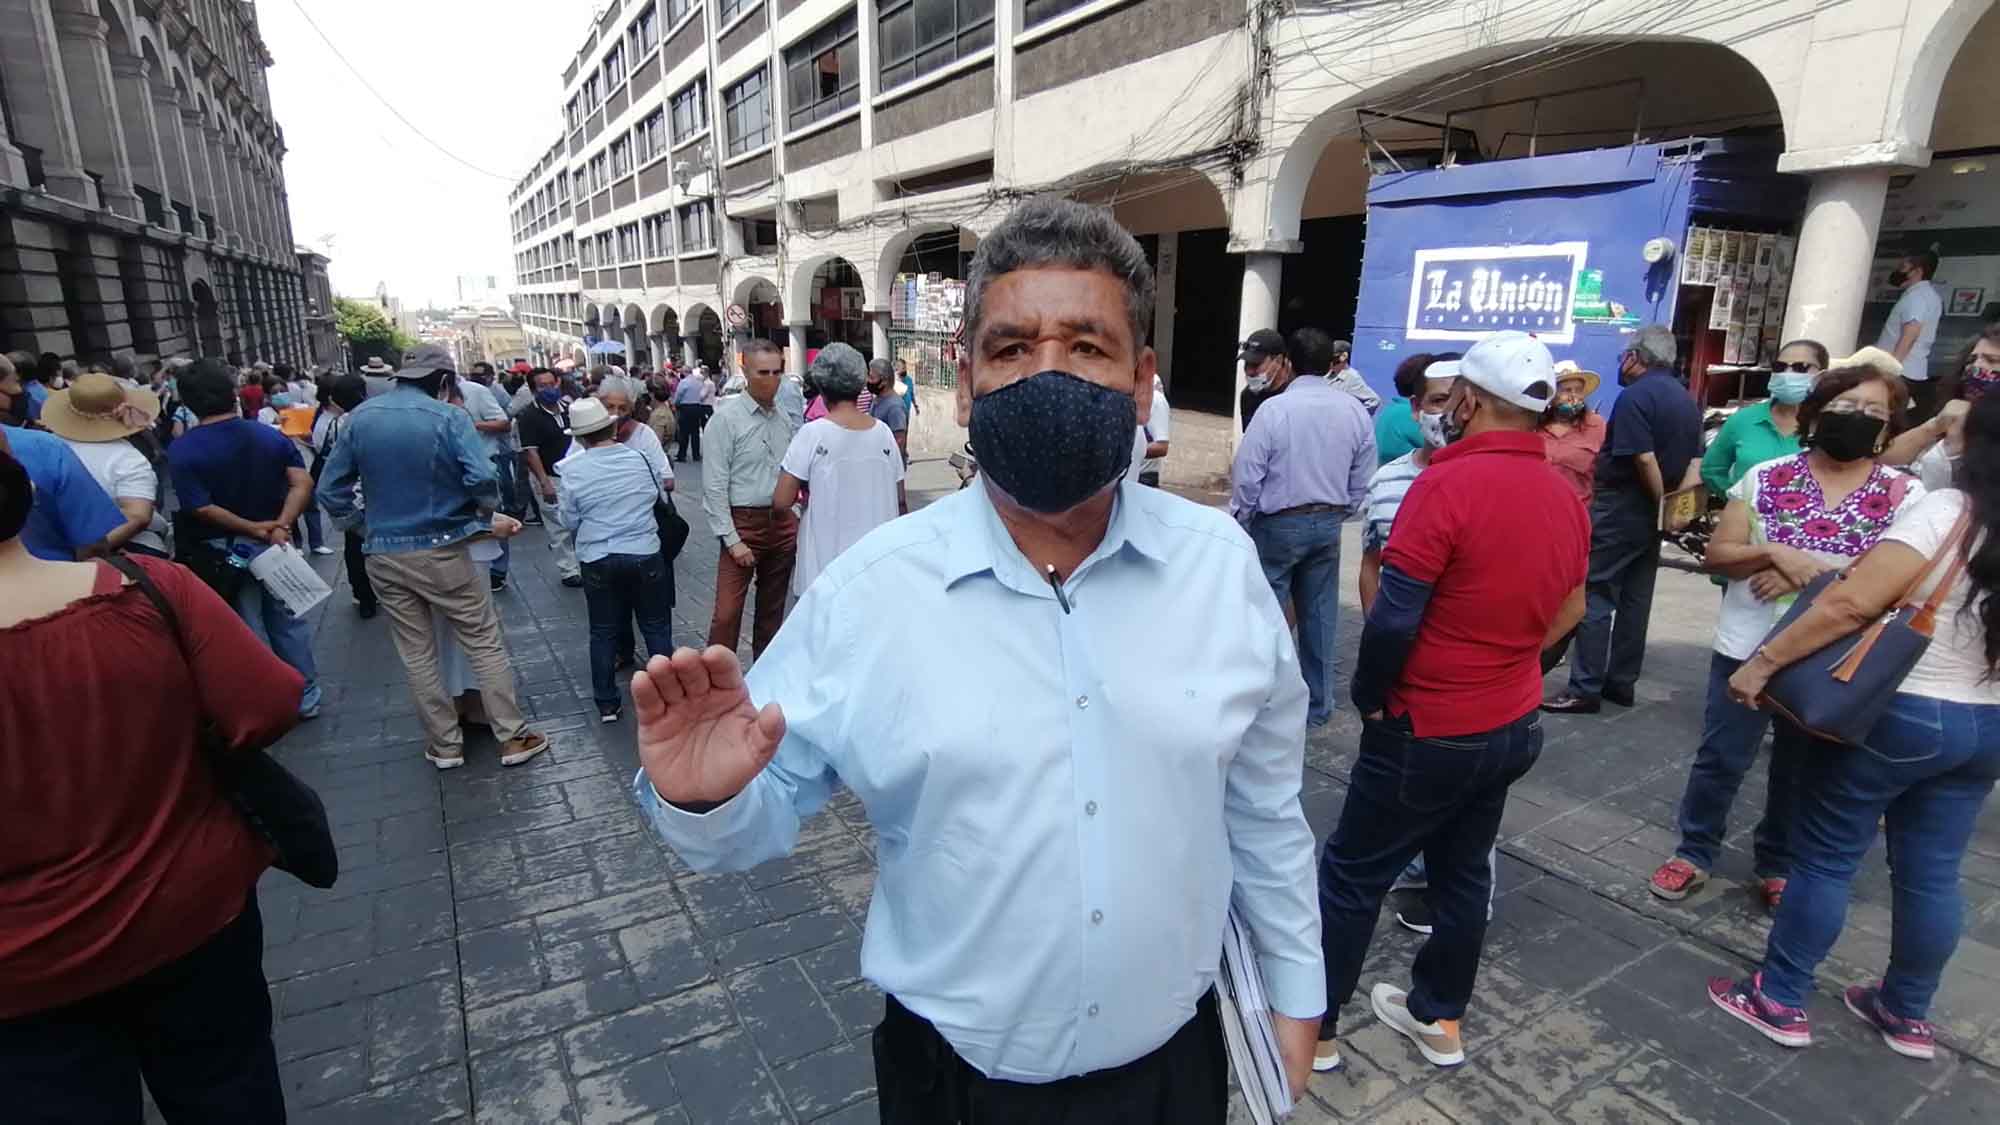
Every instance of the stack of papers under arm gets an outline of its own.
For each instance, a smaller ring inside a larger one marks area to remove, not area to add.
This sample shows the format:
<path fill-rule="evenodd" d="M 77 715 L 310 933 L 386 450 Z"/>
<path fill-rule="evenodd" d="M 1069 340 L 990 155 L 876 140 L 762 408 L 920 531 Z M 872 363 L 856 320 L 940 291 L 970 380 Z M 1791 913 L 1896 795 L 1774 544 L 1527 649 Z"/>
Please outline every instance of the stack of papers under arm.
<path fill-rule="evenodd" d="M 1232 907 L 1227 917 L 1217 990 L 1229 1058 L 1253 1121 L 1260 1125 L 1274 1122 L 1290 1114 L 1293 1104 L 1255 952 L 1246 928 Z"/>

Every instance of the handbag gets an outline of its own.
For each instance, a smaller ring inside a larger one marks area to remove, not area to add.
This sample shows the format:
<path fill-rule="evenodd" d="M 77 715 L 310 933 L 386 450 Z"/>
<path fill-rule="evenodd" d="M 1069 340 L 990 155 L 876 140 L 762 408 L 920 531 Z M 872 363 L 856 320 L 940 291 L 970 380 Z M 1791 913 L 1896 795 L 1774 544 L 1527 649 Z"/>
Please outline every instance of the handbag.
<path fill-rule="evenodd" d="M 1816 738 L 1860 746 L 1933 639 L 1938 612 L 1965 567 L 1965 556 L 1958 548 L 1971 526 L 1969 509 L 1899 598 L 1895 609 L 1861 631 L 1834 641 L 1776 672 L 1767 684 L 1762 698 L 1771 709 Z M 1764 640 L 1766 644 L 1803 615 L 1828 588 L 1845 577 L 1842 572 L 1830 572 L 1813 579 Z M 1919 605 L 1910 601 L 1946 557 L 1953 559 L 1929 598 Z"/>
<path fill-rule="evenodd" d="M 273 865 L 312 887 L 326 889 L 335 885 L 339 870 L 338 856 L 323 802 L 317 792 L 269 755 L 265 748 L 237 748 L 229 746 L 208 718 L 201 717 L 198 745 L 222 795 L 277 855 Z M 194 669 L 176 612 L 142 567 L 124 555 L 111 555 L 104 560 L 135 584 L 162 617 L 191 673 Z"/>
<path fill-rule="evenodd" d="M 233 606 L 243 585 L 249 578 L 247 569 L 234 564 L 227 549 L 213 546 L 209 541 L 218 534 L 213 526 L 190 510 L 184 509 L 173 514 L 171 521 L 176 560 L 185 566 L 224 600 Z"/>
<path fill-rule="evenodd" d="M 655 473 L 656 487 L 652 510 L 663 555 L 669 564 L 675 561 L 683 549 L 691 533 L 691 527 L 677 509 L 661 492 L 665 479 Z M 625 444 L 638 425 L 628 419 L 620 423 L 616 436 L 618 443 Z"/>

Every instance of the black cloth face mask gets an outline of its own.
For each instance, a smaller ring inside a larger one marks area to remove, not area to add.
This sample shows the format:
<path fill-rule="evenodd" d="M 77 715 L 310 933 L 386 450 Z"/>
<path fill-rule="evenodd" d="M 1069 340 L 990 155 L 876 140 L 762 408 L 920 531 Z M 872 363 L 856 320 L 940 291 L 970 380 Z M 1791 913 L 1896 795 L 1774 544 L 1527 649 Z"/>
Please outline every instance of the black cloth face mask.
<path fill-rule="evenodd" d="M 1130 465 L 1137 423 L 1137 403 L 1130 393 L 1105 387 L 1062 371 L 1046 370 L 973 399 L 969 431 L 980 470 L 1017 503 L 1035 512 L 1056 513 L 1073 509 L 1119 479 Z"/>
<path fill-rule="evenodd" d="M 1875 456 L 1878 451 L 1878 441 L 1886 425 L 1885 420 L 1857 412 L 1845 413 L 1822 413 L 1814 427 L 1813 446 L 1837 462 L 1849 462 Z"/>

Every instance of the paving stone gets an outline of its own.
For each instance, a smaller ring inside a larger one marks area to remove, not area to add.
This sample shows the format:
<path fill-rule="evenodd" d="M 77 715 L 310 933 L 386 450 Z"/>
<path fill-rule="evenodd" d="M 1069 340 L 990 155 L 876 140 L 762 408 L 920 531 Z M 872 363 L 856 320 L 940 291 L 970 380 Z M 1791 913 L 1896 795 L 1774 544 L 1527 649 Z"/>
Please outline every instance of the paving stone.
<path fill-rule="evenodd" d="M 463 1059 L 465 1042 L 457 983 L 447 978 L 428 980 L 373 997 L 369 1002 L 369 1029 L 370 1083 L 375 1086 Z"/>
<path fill-rule="evenodd" d="M 1565 1120 L 1580 1125 L 1668 1125 L 1669 1119 L 1653 1110 L 1645 1103 L 1612 1087 L 1600 1086 L 1585 1092 L 1564 1107 L 1563 1116 Z"/>
<path fill-rule="evenodd" d="M 368 1017 L 366 1001 L 359 1000 L 316 1010 L 294 1017 L 276 1020 L 273 1027 L 273 1039 L 280 1062 L 365 1043 L 367 1037 Z"/>
<path fill-rule="evenodd" d="M 264 962 L 267 979 L 275 981 L 301 976 L 351 963 L 369 956 L 374 951 L 374 935 L 365 923 L 354 928 L 304 936 L 286 945 L 266 952 Z"/>
<path fill-rule="evenodd" d="M 611 1068 L 726 1029 L 737 1023 L 724 989 L 713 985 L 691 990 L 602 1019 L 580 1025 L 562 1034 L 561 1039 L 573 1073 L 580 1076 Z"/>
<path fill-rule="evenodd" d="M 427 853 L 353 870 L 343 870 L 334 887 L 317 893 L 328 901 L 372 894 L 383 890 L 444 876 L 447 870 L 447 863 L 443 853 Z"/>
<path fill-rule="evenodd" d="M 1432 1083 L 1425 1090 L 1423 1099 L 1454 1122 L 1466 1123 L 1506 1123 L 1510 1125 L 1556 1125 L 1558 1118 L 1551 1112 L 1481 1068 L 1477 1062 L 1468 1062 L 1450 1074 Z"/>
<path fill-rule="evenodd" d="M 1527 1094 L 1543 1107 L 1554 1107 L 1569 1094 L 1607 1074 L 1637 1052 L 1637 1048 L 1606 1023 L 1579 1009 L 1561 1007 L 1483 1049 L 1478 1056 L 1482 1069 Z M 1449 1105 L 1440 1105 L 1448 1112 L 1454 1112 Z"/>
<path fill-rule="evenodd" d="M 692 1119 L 701 1123 L 780 1122 L 787 1120 L 782 1097 L 758 1059 L 748 1037 L 741 1032 L 729 1031 L 692 1042 L 667 1052 L 664 1057 L 684 1108 Z"/>
<path fill-rule="evenodd" d="M 1585 852 L 1593 852 L 1607 845 L 1625 838 L 1642 827 L 1645 823 L 1637 818 L 1613 809 L 1586 804 L 1538 828 L 1536 832 Z"/>
<path fill-rule="evenodd" d="M 851 1038 L 871 1033 L 883 1018 L 885 1007 L 883 993 L 871 984 L 864 982 L 841 991 L 825 995 L 825 1001 L 840 1023 L 846 1036 Z"/>
<path fill-rule="evenodd" d="M 621 973 L 569 983 L 466 1013 L 466 1022 L 473 1052 L 489 1050 L 630 1008 L 639 1001 L 635 987 L 627 975 Z"/>
<path fill-rule="evenodd" d="M 531 830 L 567 825 L 574 822 L 574 815 L 560 803 L 551 806 L 521 810 L 507 810 L 495 815 L 460 822 L 450 826 L 450 838 L 454 845 L 478 843 L 515 836 Z"/>
<path fill-rule="evenodd" d="M 523 920 L 493 929 L 463 934 L 459 939 L 460 972 L 467 1006 L 485 1007 L 503 1000 L 537 991 L 543 985 L 544 967 L 537 948 L 532 921 Z"/>
<path fill-rule="evenodd" d="M 1573 994 L 1628 967 L 1642 955 L 1640 951 L 1614 937 L 1580 924 L 1570 924 L 1545 941 L 1529 941 L 1511 950 L 1507 963 L 1508 970 L 1529 984 Z"/>
<path fill-rule="evenodd" d="M 876 1090 L 872 1053 L 866 1043 L 842 1042 L 775 1068 L 776 1079 L 792 1109 L 803 1120 L 815 1120 L 869 1096 Z"/>
<path fill-rule="evenodd" d="M 1724 1086 L 1655 1051 L 1647 1049 L 1612 1074 L 1609 1083 L 1647 1103 L 1670 1121 L 1690 1125 L 1726 1122 L 1730 1125 L 1781 1125 L 1783 1118 L 1749 1102 Z"/>
<path fill-rule="evenodd" d="M 880 1110 L 874 1098 L 866 1098 L 843 1109 L 815 1119 L 815 1125 L 880 1125 Z"/>
<path fill-rule="evenodd" d="M 1876 1123 L 1895 1119 L 1947 1077 L 1939 1066 L 1904 1065 L 1906 1061 L 1888 1051 L 1876 1033 L 1833 1004 L 1814 1005 L 1813 1044 L 1809 1049 L 1786 1052 L 1764 1081 L 1746 1093 L 1750 1100 L 1792 1121 Z M 1716 1032 L 1749 1037 L 1768 1054 L 1775 1051 L 1748 1029 L 1732 1022 L 1732 1028 Z"/>
<path fill-rule="evenodd" d="M 313 1109 L 294 1114 L 292 1119 L 302 1125 L 382 1125 L 389 1122 L 404 1125 L 427 1122 L 449 1122 L 468 1116 L 470 1108 L 465 1071 L 460 1067 L 445 1067 Z"/>
<path fill-rule="evenodd" d="M 1344 1120 L 1371 1117 L 1373 1108 L 1401 1092 L 1403 1085 L 1394 1074 L 1358 1050 L 1348 1050 L 1349 1038 L 1342 1037 L 1343 1067 L 1337 1071 L 1314 1075 L 1308 1088 L 1313 1096 L 1334 1117 Z M 1417 1053 L 1405 1042 L 1402 1047 L 1412 1056 Z M 1384 1043 L 1382 1054 L 1389 1056 L 1388 1045 Z"/>
<path fill-rule="evenodd" d="M 525 858 L 520 861 L 523 880 L 532 883 L 540 883 L 565 876 L 591 872 L 592 866 L 584 846 L 575 846 Z"/>
<path fill-rule="evenodd" d="M 365 1048 L 355 1045 L 305 1057 L 288 1060 L 282 1071 L 286 1105 L 294 1110 L 317 1106 L 364 1091 L 370 1083 Z"/>
<path fill-rule="evenodd" d="M 815 877 L 778 883 L 761 889 L 759 894 L 767 905 L 769 916 L 774 919 L 788 917 L 821 907 L 837 905 Z"/>
<path fill-rule="evenodd" d="M 862 980 L 859 965 L 860 943 L 858 938 L 834 943 L 802 954 L 796 960 L 823 994 L 845 989 Z"/>
<path fill-rule="evenodd" d="M 1993 1122 L 1996 1107 L 2000 1107 L 2000 1073 L 1986 1066 L 1966 1064 L 1955 1067 L 1937 1091 L 1928 1098 L 1913 1119 L 1928 1125 L 1970 1125 Z"/>
<path fill-rule="evenodd" d="M 470 929 L 483 928 L 589 902 L 597 895 L 593 876 L 586 870 L 580 873 L 512 888 L 482 897 L 461 900 L 458 908 L 459 926 Z"/>
<path fill-rule="evenodd" d="M 285 982 L 282 989 L 282 1010 L 288 1017 L 340 1002 L 386 992 L 429 977 L 456 972 L 456 956 L 451 942 L 373 956 L 368 959 L 328 971 L 300 976 Z"/>
<path fill-rule="evenodd" d="M 480 1055 L 471 1062 L 472 1089 L 477 1120 L 483 1125 L 543 1125 L 556 1122 L 575 1123 L 580 1119 L 563 1070 L 561 1054 L 553 1041 L 545 1039 Z"/>
<path fill-rule="evenodd" d="M 459 848 L 451 854 L 450 864 L 455 896 L 462 900 L 491 894 L 526 883 L 520 864 L 507 842 L 496 842 L 487 846 Z"/>
<path fill-rule="evenodd" d="M 639 1120 L 651 1123 L 690 1122 L 686 1110 L 678 1105 L 679 1097 L 665 1055 L 655 1054 L 618 1068 L 578 1079 L 576 1083 L 576 1099 L 583 1125 L 612 1125 Z"/>
<path fill-rule="evenodd" d="M 549 983 L 554 984 L 611 973 L 625 967 L 625 961 L 613 934 L 595 934 L 581 940 L 544 947 L 543 955 Z"/>
<path fill-rule="evenodd" d="M 641 833 L 591 843 L 587 849 L 601 888 L 607 895 L 665 883 L 675 877 L 677 865 L 669 860 L 666 852 L 654 843 L 649 835 Z"/>
<path fill-rule="evenodd" d="M 772 920 L 773 916 L 768 906 L 741 875 L 721 874 L 680 881 L 678 888 L 687 900 L 691 915 L 706 934 L 719 935 L 738 932 Z"/>
<path fill-rule="evenodd" d="M 681 904 L 670 889 L 660 887 L 595 898 L 567 908 L 540 915 L 535 920 L 538 932 L 545 945 L 573 941 L 595 934 L 616 931 L 644 921 L 676 914 L 681 911 Z"/>
<path fill-rule="evenodd" d="M 726 971 L 796 955 L 852 936 L 854 929 L 842 913 L 832 908 L 824 908 L 717 938 L 714 943 L 716 963 Z"/>
<path fill-rule="evenodd" d="M 841 1025 L 822 1003 L 819 995 L 796 962 L 784 960 L 733 975 L 725 982 L 746 1029 L 750 1032 L 765 1059 L 775 1064 L 823 1049 L 843 1039 Z"/>
<path fill-rule="evenodd" d="M 375 952 L 380 953 L 426 945 L 451 938 L 454 934 L 456 914 L 449 879 L 440 878 L 382 892 L 372 898 Z"/>
<path fill-rule="evenodd" d="M 295 929 L 298 936 L 330 934 L 336 931 L 359 929 L 370 925 L 372 914 L 372 897 L 328 900 L 315 895 L 308 898 L 301 898 L 294 902 Z M 266 896 L 260 896 L 260 914 L 268 909 L 263 900 Z"/>

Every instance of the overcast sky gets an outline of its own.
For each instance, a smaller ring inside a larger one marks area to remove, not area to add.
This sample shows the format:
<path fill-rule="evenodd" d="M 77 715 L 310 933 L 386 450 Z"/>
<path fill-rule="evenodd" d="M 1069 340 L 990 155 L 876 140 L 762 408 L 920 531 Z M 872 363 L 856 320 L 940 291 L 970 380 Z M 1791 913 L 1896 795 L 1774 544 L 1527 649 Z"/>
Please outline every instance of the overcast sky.
<path fill-rule="evenodd" d="M 258 19 L 275 63 L 268 73 L 274 108 L 289 150 L 284 164 L 297 243 L 330 256 L 334 289 L 343 295 L 371 296 L 381 281 L 410 305 L 454 303 L 458 274 L 495 275 L 504 293 L 511 268 L 507 192 L 560 132 L 561 72 L 585 37 L 597 4 L 590 0 L 257 0 Z M 363 87 L 301 16 L 301 7 L 382 97 L 443 148 L 493 176 L 461 165 L 412 132 Z"/>

